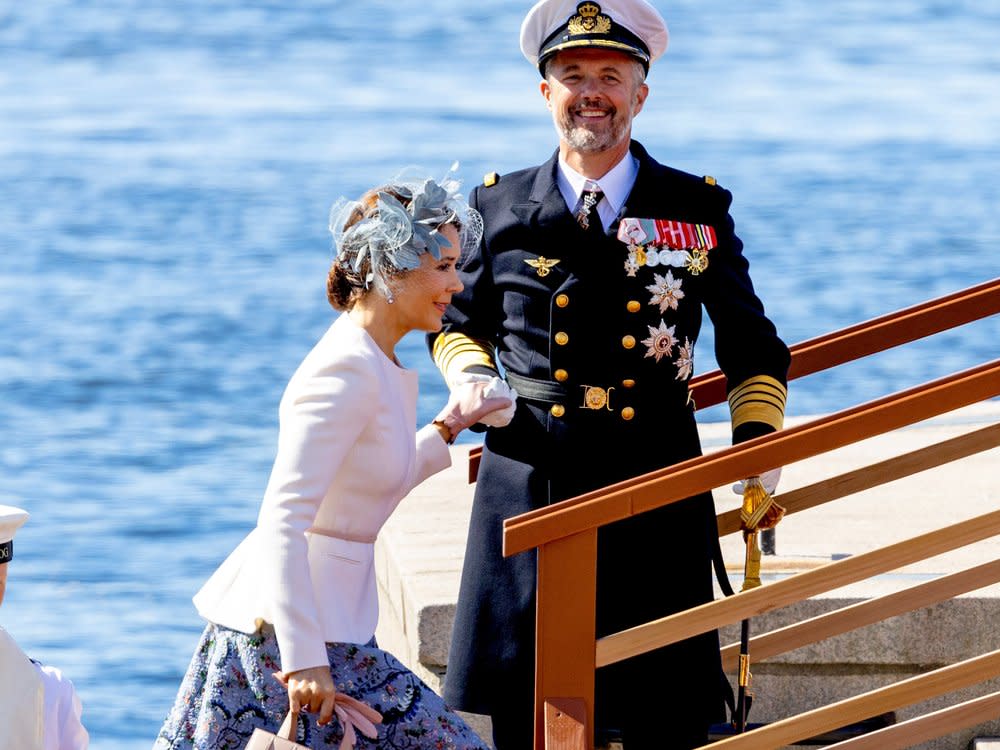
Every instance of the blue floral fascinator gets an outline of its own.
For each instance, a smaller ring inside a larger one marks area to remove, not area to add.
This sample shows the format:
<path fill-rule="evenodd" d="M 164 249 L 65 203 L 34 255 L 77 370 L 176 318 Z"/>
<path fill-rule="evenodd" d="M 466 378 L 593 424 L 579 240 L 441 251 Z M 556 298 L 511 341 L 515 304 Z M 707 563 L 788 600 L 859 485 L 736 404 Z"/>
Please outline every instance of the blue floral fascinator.
<path fill-rule="evenodd" d="M 416 269 L 420 264 L 420 254 L 427 252 L 437 259 L 450 243 L 439 231 L 442 226 L 453 224 L 458 228 L 462 254 L 478 246 L 482 236 L 483 224 L 479 213 L 471 208 L 459 192 L 460 183 L 453 175 L 457 167 L 457 162 L 441 181 L 428 178 L 411 178 L 401 175 L 376 189 L 375 205 L 341 198 L 331 208 L 329 225 L 334 241 L 337 260 L 358 274 L 365 273 L 364 279 L 366 288 L 373 284 L 384 293 L 388 292 L 387 279 L 397 272 Z"/>

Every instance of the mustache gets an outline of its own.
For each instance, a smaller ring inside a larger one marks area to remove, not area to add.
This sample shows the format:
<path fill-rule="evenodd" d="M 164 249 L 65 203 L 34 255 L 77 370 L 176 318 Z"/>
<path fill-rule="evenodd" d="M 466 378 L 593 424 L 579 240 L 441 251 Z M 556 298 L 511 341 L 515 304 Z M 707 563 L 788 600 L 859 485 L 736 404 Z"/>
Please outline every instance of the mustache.
<path fill-rule="evenodd" d="M 574 104 L 572 108 L 572 112 L 577 113 L 588 109 L 601 111 L 605 113 L 615 114 L 617 110 L 615 107 L 601 100 L 597 99 L 584 98 Z"/>

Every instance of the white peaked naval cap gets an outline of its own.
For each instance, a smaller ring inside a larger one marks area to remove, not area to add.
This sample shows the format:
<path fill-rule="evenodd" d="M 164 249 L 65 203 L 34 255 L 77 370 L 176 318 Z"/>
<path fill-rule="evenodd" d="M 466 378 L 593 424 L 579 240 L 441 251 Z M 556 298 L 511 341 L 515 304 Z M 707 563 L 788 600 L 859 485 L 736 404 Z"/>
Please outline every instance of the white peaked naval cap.
<path fill-rule="evenodd" d="M 522 24 L 520 38 L 521 49 L 526 58 L 540 70 L 551 56 L 562 50 L 591 47 L 625 52 L 638 59 L 648 71 L 649 65 L 663 54 L 668 44 L 669 34 L 665 21 L 655 7 L 645 0 L 605 0 L 598 2 L 571 0 L 542 0 L 531 8 Z"/>
<path fill-rule="evenodd" d="M 16 532 L 29 518 L 29 514 L 25 511 L 14 506 L 0 505 L 0 564 L 8 562 L 13 558 L 13 539 Z"/>

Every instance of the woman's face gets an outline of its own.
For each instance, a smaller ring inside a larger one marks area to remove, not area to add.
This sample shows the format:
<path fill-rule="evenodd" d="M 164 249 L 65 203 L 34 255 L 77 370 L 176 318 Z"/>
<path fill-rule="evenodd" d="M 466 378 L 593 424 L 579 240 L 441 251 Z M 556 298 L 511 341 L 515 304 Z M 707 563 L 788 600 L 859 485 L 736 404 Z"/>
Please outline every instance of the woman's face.
<path fill-rule="evenodd" d="M 421 253 L 421 265 L 399 279 L 393 292 L 395 300 L 393 306 L 399 324 L 405 331 L 416 330 L 435 332 L 441 329 L 442 317 L 451 301 L 452 295 L 461 291 L 464 287 L 457 274 L 457 264 L 460 253 L 459 233 L 454 225 L 446 225 L 437 230 L 451 245 L 447 247 L 441 247 L 441 258 L 436 260 L 430 252 Z"/>

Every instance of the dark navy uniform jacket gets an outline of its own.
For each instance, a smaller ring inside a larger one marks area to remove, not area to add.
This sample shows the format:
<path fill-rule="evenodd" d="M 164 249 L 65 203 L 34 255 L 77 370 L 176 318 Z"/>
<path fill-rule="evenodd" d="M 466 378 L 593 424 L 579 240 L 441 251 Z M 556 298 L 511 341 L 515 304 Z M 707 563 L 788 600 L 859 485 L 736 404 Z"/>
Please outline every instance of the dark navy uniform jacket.
<path fill-rule="evenodd" d="M 665 219 L 713 227 L 717 243 L 707 254 L 707 266 L 647 265 L 626 269 L 629 246 L 617 238 L 618 220 L 607 234 L 582 230 L 567 207 L 556 183 L 557 154 L 544 165 L 506 175 L 494 185 L 475 188 L 469 201 L 483 216 L 486 232 L 479 252 L 463 262 L 464 291 L 453 298 L 434 355 L 443 370 L 469 360 L 448 355 L 470 343 L 494 349 L 505 372 L 555 384 L 564 391 L 558 398 L 521 398 L 510 426 L 487 430 L 476 490 L 445 689 L 446 700 L 461 710 L 493 714 L 514 701 L 531 713 L 535 610 L 535 553 L 502 558 L 502 522 L 506 518 L 701 454 L 687 386 L 704 309 L 715 326 L 716 357 L 732 388 L 763 375 L 783 388 L 790 356 L 754 292 L 729 210 L 731 193 L 698 177 L 660 165 L 635 141 L 630 148 L 640 164 L 636 182 L 619 218 Z M 598 546 L 598 636 L 712 600 L 711 558 L 718 536 L 711 495 L 707 493 L 601 529 Z M 598 671 L 597 721 L 613 727 L 626 707 L 619 697 L 634 699 L 644 684 L 656 684 L 672 710 L 709 720 L 722 719 L 718 636 L 715 632 Z M 771 431 L 775 426 L 751 420 L 737 430 L 738 441 Z"/>

